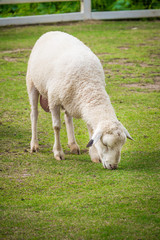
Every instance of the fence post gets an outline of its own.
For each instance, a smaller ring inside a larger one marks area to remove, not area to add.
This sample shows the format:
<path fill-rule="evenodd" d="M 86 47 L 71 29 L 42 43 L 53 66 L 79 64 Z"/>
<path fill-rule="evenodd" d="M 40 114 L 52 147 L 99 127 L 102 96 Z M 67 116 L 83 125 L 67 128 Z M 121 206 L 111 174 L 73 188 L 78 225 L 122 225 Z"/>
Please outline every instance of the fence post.
<path fill-rule="evenodd" d="M 81 0 L 81 13 L 83 13 L 83 16 L 84 20 L 88 20 L 91 19 L 91 0 Z"/>

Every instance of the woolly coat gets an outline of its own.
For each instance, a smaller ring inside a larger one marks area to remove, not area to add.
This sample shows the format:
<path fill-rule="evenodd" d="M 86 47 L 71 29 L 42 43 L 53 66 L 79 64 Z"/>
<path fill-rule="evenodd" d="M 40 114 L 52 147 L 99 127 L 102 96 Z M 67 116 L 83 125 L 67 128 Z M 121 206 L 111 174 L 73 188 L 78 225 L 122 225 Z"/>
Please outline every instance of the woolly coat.
<path fill-rule="evenodd" d="M 95 129 L 100 119 L 103 121 L 110 120 L 117 120 L 116 116 L 108 95 L 105 90 L 105 78 L 103 69 L 99 59 L 97 57 L 86 45 L 76 38 L 68 34 L 61 32 L 48 32 L 40 37 L 33 48 L 28 63 L 27 78 L 27 84 L 28 92 L 30 92 L 33 86 L 38 90 L 42 97 L 48 99 L 49 108 L 52 109 L 56 105 L 62 106 L 69 115 L 76 118 L 82 118 Z"/>

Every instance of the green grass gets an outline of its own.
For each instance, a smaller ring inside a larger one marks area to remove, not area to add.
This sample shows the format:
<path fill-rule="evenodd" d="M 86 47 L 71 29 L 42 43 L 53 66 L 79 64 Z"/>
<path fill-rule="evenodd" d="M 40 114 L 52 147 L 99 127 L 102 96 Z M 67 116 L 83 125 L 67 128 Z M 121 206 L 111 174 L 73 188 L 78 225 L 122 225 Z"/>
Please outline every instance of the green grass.
<path fill-rule="evenodd" d="M 160 38 L 159 21 L 129 21 L 107 22 L 90 22 L 59 25 L 31 26 L 7 28 L 0 28 L 0 57 L 1 70 L 0 74 L 1 88 L 1 118 L 0 122 L 1 136 L 0 152 L 1 150 L 1 163 L 0 172 L 1 176 L 0 199 L 1 212 L 0 239 L 14 239 L 18 240 L 43 239 L 104 240 L 108 239 L 117 240 L 160 239 L 159 201 L 160 197 L 159 190 L 160 133 L 159 129 L 160 119 L 160 96 L 159 92 L 160 70 L 160 53 L 159 42 Z M 127 141 L 123 148 L 121 161 L 118 170 L 112 171 L 103 169 L 101 164 L 92 163 L 88 154 L 85 150 L 89 139 L 85 123 L 81 120 L 74 120 L 76 137 L 82 151 L 80 156 L 70 154 L 67 145 L 66 132 L 62 113 L 62 124 L 61 137 L 63 149 L 66 153 L 66 159 L 62 161 L 56 161 L 53 156 L 52 149 L 54 139 L 50 114 L 45 113 L 39 106 L 39 117 L 38 126 L 40 149 L 38 153 L 30 154 L 29 145 L 31 136 L 30 123 L 30 108 L 26 89 L 25 76 L 30 51 L 37 39 L 44 33 L 53 30 L 58 30 L 67 32 L 79 38 L 91 48 L 99 57 L 104 67 L 108 92 L 118 117 L 136 141 Z"/>

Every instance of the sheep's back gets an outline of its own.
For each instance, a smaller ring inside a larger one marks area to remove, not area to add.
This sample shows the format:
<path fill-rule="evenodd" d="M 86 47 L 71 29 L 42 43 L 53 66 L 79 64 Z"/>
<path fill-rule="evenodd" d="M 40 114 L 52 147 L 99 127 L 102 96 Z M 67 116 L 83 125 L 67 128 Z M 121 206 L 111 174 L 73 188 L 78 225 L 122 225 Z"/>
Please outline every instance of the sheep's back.
<path fill-rule="evenodd" d="M 71 101 L 71 97 L 67 96 L 72 93 L 72 101 L 76 98 L 77 91 L 85 87 L 86 83 L 91 85 L 98 84 L 104 85 L 104 75 L 102 67 L 100 61 L 92 51 L 78 39 L 68 34 L 60 32 L 48 32 L 40 37 L 37 41 L 35 45 L 32 50 L 28 64 L 28 74 L 32 80 L 35 86 L 42 95 L 49 98 L 50 104 L 53 102 L 56 104 L 68 105 L 68 101 Z"/>

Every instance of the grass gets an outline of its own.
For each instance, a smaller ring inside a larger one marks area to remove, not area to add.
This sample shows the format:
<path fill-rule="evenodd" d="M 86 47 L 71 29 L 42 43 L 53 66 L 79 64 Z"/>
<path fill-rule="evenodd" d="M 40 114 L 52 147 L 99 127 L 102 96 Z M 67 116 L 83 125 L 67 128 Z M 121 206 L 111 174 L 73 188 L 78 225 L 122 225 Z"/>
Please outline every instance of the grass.
<path fill-rule="evenodd" d="M 1 155 L 1 165 L 0 172 L 1 176 L 0 199 L 1 212 L 0 239 L 27 239 L 53 239 L 60 240 L 64 239 L 85 240 L 127 239 L 131 240 L 146 239 L 160 239 L 159 196 L 159 190 L 160 131 L 159 133 L 160 113 L 159 107 L 160 101 L 160 91 L 159 59 L 160 55 L 159 42 L 160 38 L 159 21 L 129 21 L 107 22 L 90 22 L 59 25 L 32 26 L 5 28 L 0 28 L 0 57 L 1 71 L 0 75 L 1 93 L 1 118 L 0 122 L 1 134 L 1 142 L 0 147 Z M 44 33 L 52 30 L 58 30 L 67 32 L 79 38 L 91 48 L 101 60 L 105 72 L 108 92 L 119 119 L 129 131 L 135 142 L 128 140 L 123 148 L 121 161 L 118 170 L 112 171 L 103 169 L 102 165 L 92 163 L 85 147 L 89 139 L 85 123 L 81 120 L 74 119 L 76 137 L 81 149 L 81 155 L 71 155 L 67 146 L 66 132 L 62 113 L 62 126 L 61 135 L 62 145 L 66 155 L 66 161 L 57 161 L 53 158 L 52 147 L 54 139 L 50 114 L 45 113 L 39 106 L 39 117 L 38 126 L 40 149 L 39 153 L 29 154 L 29 144 L 31 136 L 30 123 L 30 108 L 26 90 L 25 79 L 28 57 L 35 41 Z"/>

